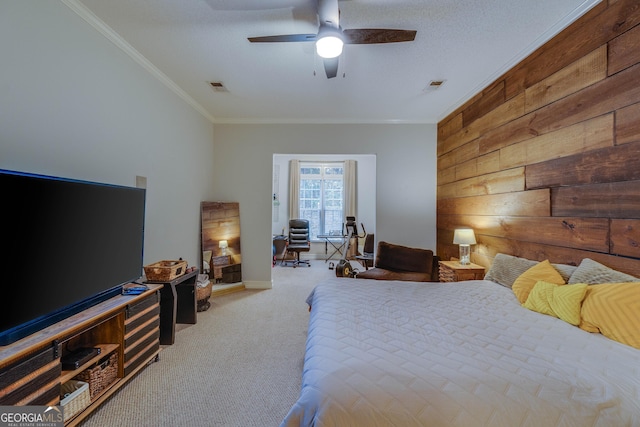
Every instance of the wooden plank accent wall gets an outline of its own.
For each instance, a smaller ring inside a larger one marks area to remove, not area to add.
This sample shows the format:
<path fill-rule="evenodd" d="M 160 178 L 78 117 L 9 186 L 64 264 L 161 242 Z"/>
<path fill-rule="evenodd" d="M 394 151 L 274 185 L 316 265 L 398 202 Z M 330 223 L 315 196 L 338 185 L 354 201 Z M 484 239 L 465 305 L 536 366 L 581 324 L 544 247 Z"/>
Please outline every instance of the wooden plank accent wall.
<path fill-rule="evenodd" d="M 479 243 L 472 247 L 472 262 L 488 267 L 497 253 L 506 253 L 531 259 L 578 265 L 583 258 L 590 258 L 616 269 L 640 277 L 640 2 L 636 0 L 604 0 L 591 10 L 455 111 L 438 124 L 438 152 L 437 253 L 443 259 L 457 258 L 459 248 L 452 243 L 454 228 L 472 227 Z"/>

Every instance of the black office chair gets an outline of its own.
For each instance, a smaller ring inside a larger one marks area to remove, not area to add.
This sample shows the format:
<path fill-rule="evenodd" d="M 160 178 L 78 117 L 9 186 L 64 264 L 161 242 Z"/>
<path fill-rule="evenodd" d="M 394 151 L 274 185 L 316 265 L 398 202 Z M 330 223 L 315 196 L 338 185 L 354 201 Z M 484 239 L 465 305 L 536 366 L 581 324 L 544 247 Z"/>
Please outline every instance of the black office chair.
<path fill-rule="evenodd" d="M 292 262 L 294 268 L 301 264 L 305 264 L 310 267 L 309 260 L 300 260 L 300 252 L 310 252 L 309 225 L 309 221 L 305 219 L 293 219 L 289 221 L 289 232 L 286 251 L 294 255 L 294 259 L 286 262 Z"/>

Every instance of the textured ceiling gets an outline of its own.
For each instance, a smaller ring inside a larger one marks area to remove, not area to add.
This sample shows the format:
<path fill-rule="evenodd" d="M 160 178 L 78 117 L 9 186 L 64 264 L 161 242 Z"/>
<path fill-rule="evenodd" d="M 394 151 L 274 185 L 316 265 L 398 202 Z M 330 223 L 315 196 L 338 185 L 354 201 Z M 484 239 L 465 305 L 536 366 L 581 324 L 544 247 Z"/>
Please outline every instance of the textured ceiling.
<path fill-rule="evenodd" d="M 390 28 L 418 30 L 414 42 L 374 45 L 347 45 L 341 57 L 338 77 L 328 80 L 325 75 L 322 62 L 315 54 L 313 43 L 249 43 L 247 37 L 281 34 L 317 32 L 316 0 L 62 0 L 214 122 L 243 123 L 434 123 L 441 119 L 593 6 L 598 0 L 361 0 L 339 1 L 342 28 Z M 213 91 L 209 81 L 222 81 L 227 91 Z M 445 80 L 438 90 L 426 90 L 431 80 Z"/>

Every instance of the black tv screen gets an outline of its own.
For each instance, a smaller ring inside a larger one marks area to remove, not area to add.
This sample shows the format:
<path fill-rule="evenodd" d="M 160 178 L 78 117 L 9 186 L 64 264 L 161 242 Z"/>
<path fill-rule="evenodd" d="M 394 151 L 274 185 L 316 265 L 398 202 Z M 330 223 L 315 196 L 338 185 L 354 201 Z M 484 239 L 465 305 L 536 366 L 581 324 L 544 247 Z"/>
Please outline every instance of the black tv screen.
<path fill-rule="evenodd" d="M 0 196 L 2 203 L 1 241 L 7 258 L 2 259 L 3 264 L 0 291 L 0 346 L 9 344 L 120 293 L 122 285 L 142 277 L 145 209 L 145 189 L 134 188 L 0 170 Z"/>

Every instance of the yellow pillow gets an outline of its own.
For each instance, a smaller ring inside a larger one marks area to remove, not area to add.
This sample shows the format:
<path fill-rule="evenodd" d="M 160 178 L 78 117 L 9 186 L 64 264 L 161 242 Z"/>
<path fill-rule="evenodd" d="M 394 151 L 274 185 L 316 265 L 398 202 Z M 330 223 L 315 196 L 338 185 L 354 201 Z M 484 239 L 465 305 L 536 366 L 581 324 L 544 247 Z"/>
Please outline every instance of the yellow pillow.
<path fill-rule="evenodd" d="M 581 305 L 587 291 L 588 285 L 584 284 L 566 285 L 561 285 L 540 281 L 535 284 L 523 306 L 533 311 L 559 318 L 570 324 L 575 325 L 580 324 L 581 316 Z"/>
<path fill-rule="evenodd" d="M 520 275 L 514 282 L 512 286 L 512 290 L 521 304 L 525 303 L 531 290 L 538 281 L 543 281 L 555 284 L 565 284 L 564 280 L 560 274 L 551 264 L 547 259 L 533 266 Z"/>
<path fill-rule="evenodd" d="M 586 297 L 583 302 L 581 314 L 582 319 L 579 328 L 591 332 L 599 332 L 606 337 L 630 346 L 640 349 L 640 282 L 627 282 L 625 283 L 616 283 L 589 285 Z"/>
<path fill-rule="evenodd" d="M 538 281 L 531 290 L 526 301 L 521 305 L 530 310 L 538 312 L 542 314 L 558 317 L 551 307 L 550 301 L 553 299 L 553 291 L 558 285 L 551 283 L 542 281 Z"/>

